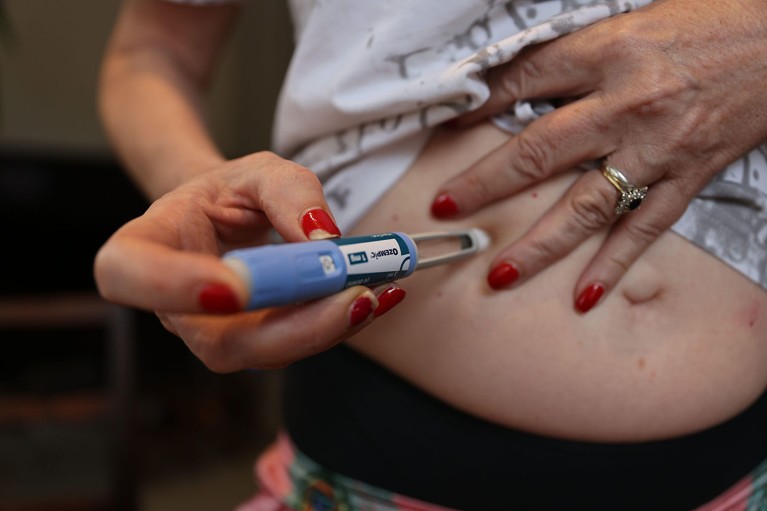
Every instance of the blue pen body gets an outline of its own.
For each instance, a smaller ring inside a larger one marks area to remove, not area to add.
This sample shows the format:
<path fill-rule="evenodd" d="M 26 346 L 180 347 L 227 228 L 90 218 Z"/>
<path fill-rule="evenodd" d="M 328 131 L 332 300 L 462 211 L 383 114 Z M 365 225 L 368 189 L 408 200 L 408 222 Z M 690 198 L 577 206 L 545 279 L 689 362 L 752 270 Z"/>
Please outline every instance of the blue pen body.
<path fill-rule="evenodd" d="M 410 275 L 415 269 L 417 261 L 417 249 L 412 239 L 403 233 L 394 232 L 373 235 L 294 243 L 287 243 L 235 250 L 224 254 L 223 260 L 237 271 L 247 283 L 250 293 L 247 309 L 256 309 L 298 303 L 330 295 L 355 285 L 370 286 L 403 278 Z"/>

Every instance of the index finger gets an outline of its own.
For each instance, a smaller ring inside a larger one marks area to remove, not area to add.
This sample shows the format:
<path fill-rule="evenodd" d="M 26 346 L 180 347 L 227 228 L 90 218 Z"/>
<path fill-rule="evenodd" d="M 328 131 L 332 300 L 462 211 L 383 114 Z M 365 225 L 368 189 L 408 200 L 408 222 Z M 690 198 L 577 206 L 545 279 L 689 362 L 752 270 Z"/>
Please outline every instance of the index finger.
<path fill-rule="evenodd" d="M 236 161 L 232 173 L 233 177 L 222 186 L 232 202 L 238 207 L 251 209 L 263 212 L 277 231 L 288 241 L 304 241 L 308 239 L 319 239 L 341 235 L 325 199 L 322 186 L 316 174 L 307 168 L 268 152 L 260 152 L 242 158 Z M 215 219 L 223 222 L 224 217 Z"/>
<path fill-rule="evenodd" d="M 554 111 L 536 120 L 518 135 L 483 158 L 467 170 L 445 183 L 440 189 L 432 205 L 432 214 L 438 218 L 449 218 L 472 213 L 489 204 L 512 194 L 530 185 L 544 180 L 555 174 L 577 166 L 585 161 L 596 159 L 615 151 L 617 144 L 607 127 L 608 109 L 602 105 L 601 95 L 594 95 Z"/>

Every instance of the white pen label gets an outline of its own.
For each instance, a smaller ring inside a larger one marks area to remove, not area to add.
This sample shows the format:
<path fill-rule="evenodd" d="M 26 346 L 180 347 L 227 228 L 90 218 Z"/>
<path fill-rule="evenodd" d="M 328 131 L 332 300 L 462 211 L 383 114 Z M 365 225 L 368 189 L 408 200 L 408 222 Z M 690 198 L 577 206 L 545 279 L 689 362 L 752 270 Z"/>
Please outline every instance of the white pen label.
<path fill-rule="evenodd" d="M 346 287 L 357 285 L 368 285 L 392 281 L 407 275 L 413 260 L 407 245 L 398 235 L 388 233 L 383 234 L 333 240 L 339 247 L 344 256 L 347 267 L 347 280 Z"/>

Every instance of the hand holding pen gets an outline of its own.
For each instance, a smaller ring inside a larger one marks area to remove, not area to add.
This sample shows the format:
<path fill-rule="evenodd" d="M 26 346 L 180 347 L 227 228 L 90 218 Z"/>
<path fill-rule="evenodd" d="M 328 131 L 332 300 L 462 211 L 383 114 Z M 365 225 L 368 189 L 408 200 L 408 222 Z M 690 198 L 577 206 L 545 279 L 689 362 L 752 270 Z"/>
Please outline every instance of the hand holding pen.
<path fill-rule="evenodd" d="M 264 243 L 272 226 L 290 243 L 341 235 L 330 215 L 317 177 L 307 169 L 269 153 L 256 153 L 221 165 L 189 181 L 155 201 L 143 215 L 129 222 L 110 237 L 100 250 L 95 261 L 95 276 L 99 291 L 109 301 L 155 312 L 168 330 L 182 338 L 188 346 L 212 371 L 227 372 L 247 368 L 279 367 L 329 348 L 347 338 L 404 299 L 404 292 L 395 284 L 387 284 L 373 290 L 364 286 L 352 286 L 330 296 L 299 305 L 291 305 L 245 312 L 249 291 L 239 274 L 221 260 L 223 252 Z"/>

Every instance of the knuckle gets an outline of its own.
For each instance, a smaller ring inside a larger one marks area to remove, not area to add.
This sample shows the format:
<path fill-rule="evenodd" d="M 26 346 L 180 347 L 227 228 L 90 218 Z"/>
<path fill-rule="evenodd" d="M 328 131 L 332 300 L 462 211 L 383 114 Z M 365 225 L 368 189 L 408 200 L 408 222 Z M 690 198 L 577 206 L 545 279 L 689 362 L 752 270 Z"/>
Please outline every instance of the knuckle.
<path fill-rule="evenodd" d="M 633 111 L 639 115 L 654 116 L 665 114 L 671 109 L 677 110 L 688 104 L 684 100 L 687 95 L 702 88 L 702 84 L 690 67 L 680 65 L 674 56 L 675 47 L 678 43 L 673 36 L 661 36 L 651 20 L 640 17 L 626 17 L 613 23 L 605 41 L 605 58 L 611 61 L 626 63 L 628 75 L 633 77 L 632 95 L 627 100 Z"/>
<path fill-rule="evenodd" d="M 558 235 L 551 235 L 550 231 L 530 242 L 530 248 L 535 254 L 534 260 L 541 262 L 548 262 L 557 260 L 565 255 L 588 236 L 610 224 L 614 217 L 613 206 L 615 198 L 609 190 L 595 189 L 588 193 L 576 194 L 566 199 L 566 203 L 569 210 L 567 225 L 558 231 Z"/>
<path fill-rule="evenodd" d="M 245 168 L 251 168 L 260 169 L 267 168 L 272 165 L 281 164 L 282 159 L 273 152 L 271 151 L 265 150 L 250 153 L 234 160 L 236 169 Z"/>
<path fill-rule="evenodd" d="M 592 132 L 601 137 L 607 137 L 615 130 L 615 121 L 607 107 L 602 110 L 595 112 L 591 115 L 584 118 L 581 115 L 576 122 L 583 122 L 585 129 Z"/>
<path fill-rule="evenodd" d="M 604 39 L 605 47 L 609 51 L 608 56 L 619 59 L 630 58 L 630 62 L 643 61 L 634 59 L 638 57 L 646 57 L 648 51 L 658 47 L 659 43 L 657 33 L 657 28 L 652 20 L 634 16 L 615 19 L 615 23 L 610 24 L 609 29 L 605 27 L 602 32 Z"/>
<path fill-rule="evenodd" d="M 613 265 L 621 270 L 621 273 L 625 274 L 628 270 L 630 266 L 630 262 L 625 260 L 617 255 L 610 254 L 606 258 L 608 263 Z"/>
<path fill-rule="evenodd" d="M 304 189 L 313 188 L 319 191 L 322 186 L 320 181 L 317 175 L 306 167 L 291 162 L 285 161 L 283 168 L 284 178 L 293 186 L 299 187 L 299 189 Z"/>
<path fill-rule="evenodd" d="M 523 93 L 518 76 L 520 72 L 514 68 L 499 72 L 496 76 L 496 85 L 501 97 L 508 98 L 512 100 L 521 99 Z"/>
<path fill-rule="evenodd" d="M 536 136 L 529 134 L 529 131 L 524 131 L 514 139 L 516 142 L 516 159 L 514 169 L 531 182 L 538 182 L 550 176 L 550 156 L 552 153 L 552 149 L 547 143 Z"/>
<path fill-rule="evenodd" d="M 627 109 L 635 115 L 641 118 L 656 119 L 672 114 L 676 114 L 681 105 L 689 103 L 684 98 L 689 90 L 695 86 L 683 76 L 671 74 L 666 71 L 656 69 L 647 72 L 641 84 L 634 93 L 628 98 Z"/>
<path fill-rule="evenodd" d="M 542 77 L 544 73 L 535 58 L 526 58 L 522 56 L 515 60 L 506 72 L 502 73 L 499 82 L 502 91 L 505 95 L 514 99 L 526 99 L 528 89 L 527 84 L 538 80 Z"/>
<path fill-rule="evenodd" d="M 304 185 L 319 186 L 320 182 L 315 173 L 303 166 L 292 161 L 283 158 L 271 151 L 260 151 L 248 155 L 242 158 L 246 164 L 263 169 L 271 168 L 276 170 L 275 175 L 282 180 L 293 182 Z"/>
<path fill-rule="evenodd" d="M 555 237 L 543 237 L 533 241 L 530 245 L 530 249 L 533 254 L 532 260 L 536 261 L 539 264 L 545 264 L 560 259 L 564 254 L 562 253 L 567 250 L 562 244 L 560 239 Z"/>
<path fill-rule="evenodd" d="M 633 36 L 627 36 L 614 50 L 620 55 L 624 62 L 639 62 L 638 67 L 628 71 L 634 78 L 624 92 L 622 100 L 626 112 L 638 118 L 651 120 L 669 116 L 688 118 L 689 109 L 698 104 L 695 100 L 702 87 L 701 83 L 689 69 L 682 68 L 674 62 L 663 47 L 654 47 L 643 41 L 639 41 Z M 653 57 L 649 59 L 647 53 L 652 53 Z"/>
<path fill-rule="evenodd" d="M 283 160 L 277 154 L 271 151 L 267 150 L 263 150 L 254 152 L 245 156 L 244 160 L 248 162 L 253 161 L 257 165 L 274 163 Z"/>
<path fill-rule="evenodd" d="M 571 223 L 570 227 L 577 232 L 591 234 L 609 224 L 614 218 L 614 209 L 615 199 L 614 192 L 600 188 L 594 188 L 587 193 L 579 194 L 575 194 L 568 202 L 571 213 L 569 217 Z"/>
<path fill-rule="evenodd" d="M 305 167 L 299 166 L 296 170 L 295 178 L 301 180 L 304 185 L 308 187 L 314 187 L 319 191 L 323 188 L 320 180 L 318 176 L 312 171 Z"/>
<path fill-rule="evenodd" d="M 626 226 L 627 233 L 635 244 L 647 245 L 660 237 L 665 230 L 665 229 L 659 226 L 642 222 L 629 222 Z"/>

